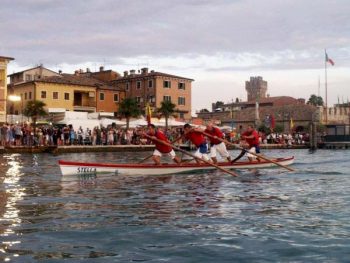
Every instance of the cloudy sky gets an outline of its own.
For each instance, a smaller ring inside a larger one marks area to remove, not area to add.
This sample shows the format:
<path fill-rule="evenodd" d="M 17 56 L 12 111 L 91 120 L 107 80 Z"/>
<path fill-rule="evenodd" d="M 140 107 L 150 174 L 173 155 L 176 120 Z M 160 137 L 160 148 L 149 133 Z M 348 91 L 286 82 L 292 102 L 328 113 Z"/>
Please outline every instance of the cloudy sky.
<path fill-rule="evenodd" d="M 272 96 L 286 95 L 308 99 L 311 94 L 318 94 L 320 78 L 321 86 L 320 95 L 324 97 L 324 50 L 327 49 L 328 56 L 335 62 L 335 66 L 328 66 L 328 103 L 332 104 L 350 98 L 350 0 L 154 0 L 150 1 L 144 0 L 63 0 L 59 1 L 43 0 L 0 0 L 0 55 L 14 57 L 15 61 L 9 64 L 9 74 L 41 63 L 53 70 L 70 73 L 79 68 L 97 70 L 101 64 L 106 68 L 121 72 L 146 66 L 153 70 L 194 78 L 193 89 L 193 111 L 203 108 L 210 108 L 211 103 L 219 100 L 228 102 L 235 98 L 246 99 L 245 82 L 251 76 L 261 76 L 268 81 L 268 93 Z"/>

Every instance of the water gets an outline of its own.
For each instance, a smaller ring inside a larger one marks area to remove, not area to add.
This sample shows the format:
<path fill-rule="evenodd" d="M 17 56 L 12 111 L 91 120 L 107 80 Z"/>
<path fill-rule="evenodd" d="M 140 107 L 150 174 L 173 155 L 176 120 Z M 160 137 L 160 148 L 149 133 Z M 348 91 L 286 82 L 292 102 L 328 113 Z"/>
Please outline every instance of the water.
<path fill-rule="evenodd" d="M 350 262 L 350 163 L 350 151 L 332 151 L 320 150 L 311 155 L 305 150 L 264 151 L 269 156 L 296 156 L 296 163 L 292 166 L 299 171 L 291 173 L 280 169 L 259 170 L 259 177 L 253 171 L 239 171 L 241 176 L 237 178 L 216 171 L 184 175 L 173 175 L 157 177 L 144 176 L 132 177 L 105 175 L 79 177 L 73 176 L 62 177 L 57 164 L 58 159 L 86 161 L 109 162 L 136 161 L 146 157 L 149 153 L 95 153 L 52 155 L 9 154 L 1 156 L 0 179 L 0 261 L 19 262 L 213 262 Z"/>

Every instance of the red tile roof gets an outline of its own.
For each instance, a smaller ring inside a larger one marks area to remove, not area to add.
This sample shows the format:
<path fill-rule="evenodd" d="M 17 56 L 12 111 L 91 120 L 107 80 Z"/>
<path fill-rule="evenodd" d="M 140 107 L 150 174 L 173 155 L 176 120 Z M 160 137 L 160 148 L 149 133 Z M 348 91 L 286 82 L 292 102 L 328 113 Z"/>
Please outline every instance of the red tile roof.
<path fill-rule="evenodd" d="M 151 70 L 151 72 L 144 74 L 134 74 L 126 76 L 123 76 L 112 82 L 117 82 L 125 80 L 133 79 L 138 78 L 149 77 L 164 76 L 162 77 L 176 78 L 183 79 L 191 81 L 194 81 L 194 79 L 192 79 L 184 77 L 173 75 L 165 73 L 159 72 L 152 72 Z"/>

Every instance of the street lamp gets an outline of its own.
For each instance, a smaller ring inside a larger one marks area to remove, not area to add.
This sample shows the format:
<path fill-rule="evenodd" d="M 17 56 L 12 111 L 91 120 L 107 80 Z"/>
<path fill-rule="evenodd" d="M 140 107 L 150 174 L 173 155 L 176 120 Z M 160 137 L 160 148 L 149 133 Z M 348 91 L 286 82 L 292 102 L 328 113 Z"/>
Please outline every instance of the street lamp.
<path fill-rule="evenodd" d="M 16 102 L 21 101 L 21 97 L 16 95 L 9 95 L 7 98 L 7 100 L 12 102 L 12 103 Z M 6 110 L 6 123 L 7 121 L 7 108 Z M 13 115 L 13 112 L 12 113 Z"/>

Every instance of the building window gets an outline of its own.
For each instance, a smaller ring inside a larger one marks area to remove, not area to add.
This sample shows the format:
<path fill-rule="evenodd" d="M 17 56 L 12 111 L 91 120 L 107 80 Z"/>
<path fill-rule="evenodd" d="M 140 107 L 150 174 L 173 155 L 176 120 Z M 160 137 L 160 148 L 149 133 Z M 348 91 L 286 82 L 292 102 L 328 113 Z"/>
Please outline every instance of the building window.
<path fill-rule="evenodd" d="M 179 117 L 182 119 L 184 119 L 184 113 L 179 113 Z"/>
<path fill-rule="evenodd" d="M 171 82 L 169 80 L 165 80 L 164 82 L 163 80 L 163 87 L 166 88 L 171 88 Z"/>
<path fill-rule="evenodd" d="M 185 83 L 183 82 L 179 82 L 178 85 L 178 89 L 186 90 L 185 89 Z"/>
<path fill-rule="evenodd" d="M 119 95 L 120 94 L 116 93 L 114 95 L 114 102 L 119 102 Z"/>
<path fill-rule="evenodd" d="M 185 105 L 185 97 L 178 97 L 178 105 Z"/>
<path fill-rule="evenodd" d="M 136 84 L 136 88 L 139 89 L 141 88 L 141 81 L 137 81 Z"/>
<path fill-rule="evenodd" d="M 148 88 L 153 88 L 153 80 L 148 80 Z"/>
<path fill-rule="evenodd" d="M 32 75 L 28 74 L 25 75 L 25 80 L 27 81 L 31 81 L 32 79 Z"/>
<path fill-rule="evenodd" d="M 24 93 L 24 97 L 26 101 L 27 99 L 27 93 Z"/>
<path fill-rule="evenodd" d="M 100 101 L 103 101 L 105 98 L 105 94 L 101 92 L 100 94 L 99 92 L 99 97 Z"/>
<path fill-rule="evenodd" d="M 139 104 L 141 101 L 141 97 L 137 96 L 136 98 L 136 102 Z"/>
<path fill-rule="evenodd" d="M 64 100 L 69 100 L 69 97 L 70 93 L 64 93 Z"/>
<path fill-rule="evenodd" d="M 29 100 L 33 99 L 32 98 L 32 92 L 29 92 L 28 96 L 29 94 Z"/>
<path fill-rule="evenodd" d="M 164 96 L 163 97 L 163 101 L 167 101 L 171 102 L 171 96 L 166 95 Z"/>
<path fill-rule="evenodd" d="M 41 99 L 46 99 L 47 95 L 46 91 L 41 91 Z"/>
<path fill-rule="evenodd" d="M 128 91 L 129 91 L 129 83 L 126 83 L 125 90 Z"/>
<path fill-rule="evenodd" d="M 155 102 L 155 96 L 150 95 L 148 98 L 148 101 L 151 102 Z"/>
<path fill-rule="evenodd" d="M 53 92 L 53 98 L 54 100 L 58 100 L 58 92 Z"/>

